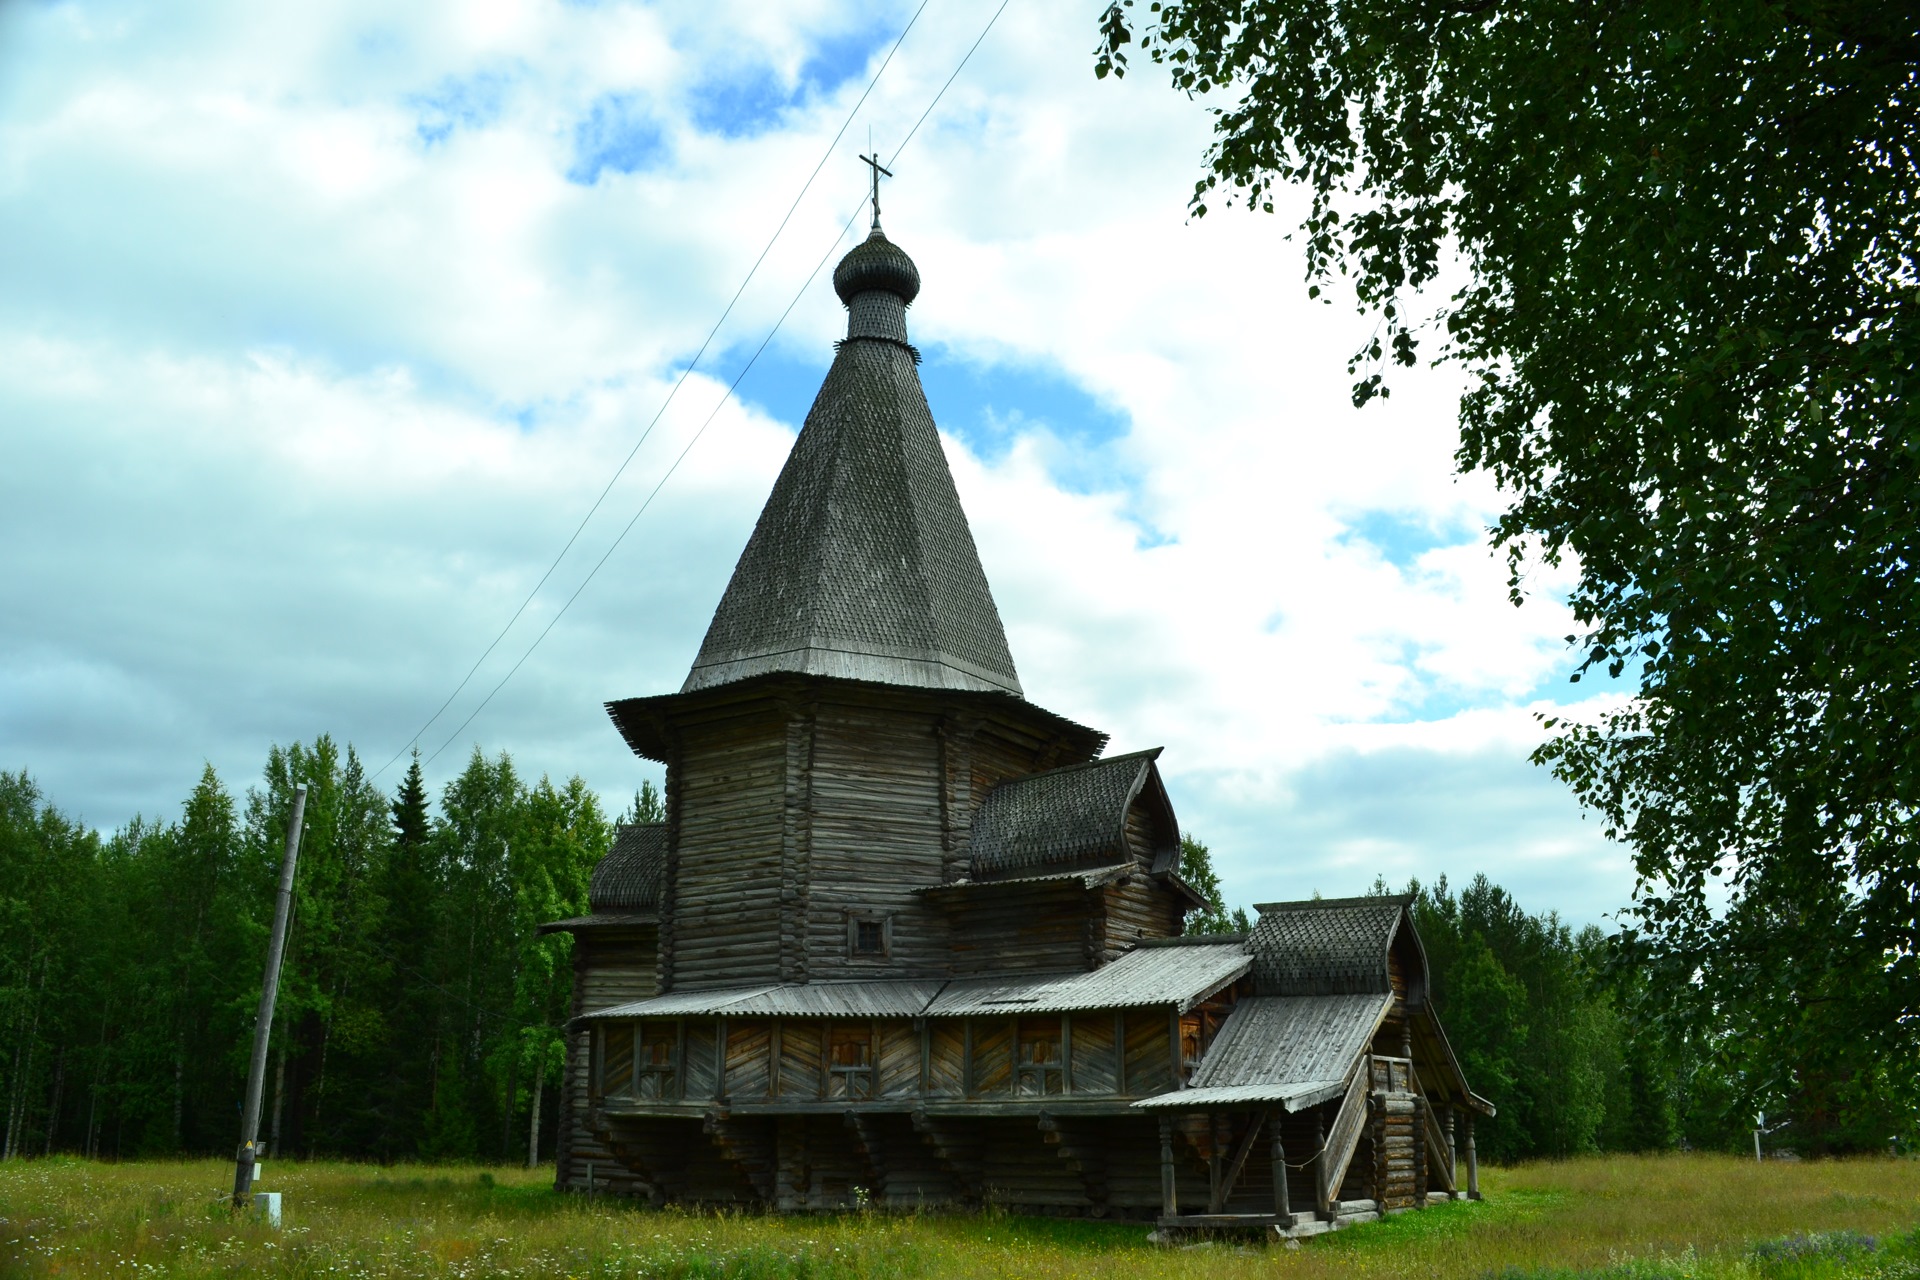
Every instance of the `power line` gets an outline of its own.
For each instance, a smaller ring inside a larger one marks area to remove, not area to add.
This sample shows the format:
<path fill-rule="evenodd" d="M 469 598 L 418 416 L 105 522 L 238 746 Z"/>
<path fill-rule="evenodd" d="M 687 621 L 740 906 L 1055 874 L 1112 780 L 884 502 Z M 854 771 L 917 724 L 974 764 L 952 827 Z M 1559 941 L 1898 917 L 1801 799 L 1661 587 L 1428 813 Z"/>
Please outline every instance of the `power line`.
<path fill-rule="evenodd" d="M 866 204 L 864 200 L 854 210 L 834 242 L 828 248 L 712 410 L 609 547 L 529 647 L 459 727 L 426 759 L 429 764 L 451 745 L 512 678 L 558 623 L 608 560 L 723 409 L 819 273 L 845 239 Z M 985 39 L 1011 0 L 1003 0 L 967 51 L 887 162 L 889 168 L 893 166 Z"/>
<path fill-rule="evenodd" d="M 640 450 L 695 368 L 785 229 L 806 194 L 905 39 L 931 0 L 922 0 L 841 125 L 727 305 L 633 446 L 534 587 L 443 703 L 373 776 L 374 780 L 386 772 L 447 709 L 514 626 L 551 577 Z"/>
<path fill-rule="evenodd" d="M 780 316 L 706 418 L 599 560 L 535 640 L 467 718 L 424 762 L 429 764 L 451 744 L 509 681 L 553 629 L 611 556 L 731 398 L 736 390 L 824 266 L 837 250 L 865 206 L 863 201 L 855 209 L 840 233 L 822 256 Z"/>

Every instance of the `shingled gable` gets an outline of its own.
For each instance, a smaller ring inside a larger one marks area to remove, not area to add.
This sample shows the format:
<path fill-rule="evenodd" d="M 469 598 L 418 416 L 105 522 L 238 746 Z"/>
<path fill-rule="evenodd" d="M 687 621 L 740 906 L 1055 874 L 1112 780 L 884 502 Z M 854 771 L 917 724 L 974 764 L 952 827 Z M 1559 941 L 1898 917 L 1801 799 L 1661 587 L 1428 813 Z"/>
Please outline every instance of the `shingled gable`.
<path fill-rule="evenodd" d="M 667 830 L 664 823 L 620 825 L 612 849 L 596 866 L 590 877 L 589 902 L 593 911 L 656 911 L 660 906 L 662 874 L 666 852 Z"/>
<path fill-rule="evenodd" d="M 1249 939 L 1255 956 L 1256 991 L 1263 996 L 1304 996 L 1391 992 L 1390 952 L 1406 921 L 1406 934 L 1418 956 L 1418 981 L 1424 986 L 1425 956 L 1407 918 L 1410 896 L 1371 896 L 1367 897 L 1257 904 L 1261 916 Z"/>
<path fill-rule="evenodd" d="M 870 238 L 840 263 L 834 285 L 850 311 L 849 337 L 841 346 L 720 603 L 682 692 L 691 692 L 776 671 L 944 689 L 1022 692 L 1008 645 L 906 339 L 904 311 L 919 289 L 918 270 L 875 226 Z"/>
<path fill-rule="evenodd" d="M 661 900 L 662 880 L 667 844 L 667 832 L 665 823 L 619 825 L 610 851 L 596 864 L 589 881 L 589 915 L 541 924 L 540 932 L 573 931 L 597 927 L 629 927 L 657 923 Z"/>
<path fill-rule="evenodd" d="M 980 881 L 1103 868 L 1129 861 L 1127 830 L 1129 810 L 1138 797 L 1147 809 L 1154 849 L 1153 871 L 1164 874 L 1178 864 L 1178 828 L 1155 762 L 1162 749 L 1153 749 L 1057 769 L 1001 783 L 990 792 L 973 817 L 969 839 L 970 879 Z"/>

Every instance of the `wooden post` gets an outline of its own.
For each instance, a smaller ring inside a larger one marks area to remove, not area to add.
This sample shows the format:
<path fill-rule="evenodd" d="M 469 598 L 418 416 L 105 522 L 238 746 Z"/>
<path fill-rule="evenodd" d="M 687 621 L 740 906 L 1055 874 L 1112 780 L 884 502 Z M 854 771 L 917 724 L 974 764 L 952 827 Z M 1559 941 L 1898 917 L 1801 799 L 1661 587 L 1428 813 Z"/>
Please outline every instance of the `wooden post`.
<path fill-rule="evenodd" d="M 296 787 L 276 901 L 261 996 L 257 1012 L 254 1039 L 244 1100 L 241 1141 L 237 1155 L 232 1204 L 237 1209 L 250 1203 L 267 1054 L 285 941 L 308 787 L 303 784 Z"/>
<path fill-rule="evenodd" d="M 1061 1065 L 1062 1093 L 1069 1095 L 1073 1094 L 1073 1056 L 1072 1015 L 1064 1012 L 1061 1016 Z"/>
<path fill-rule="evenodd" d="M 1423 1210 L 1427 1205 L 1427 1196 L 1430 1182 L 1427 1155 L 1426 1108 L 1427 1104 L 1424 1096 L 1416 1093 L 1413 1102 L 1413 1173 L 1415 1208 Z"/>
<path fill-rule="evenodd" d="M 1162 1114 L 1159 1125 L 1163 1217 L 1170 1218 L 1177 1216 L 1179 1212 L 1173 1150 L 1172 1117 Z"/>
<path fill-rule="evenodd" d="M 1445 1149 L 1448 1162 L 1447 1171 L 1448 1183 L 1453 1195 L 1458 1198 L 1458 1152 L 1455 1125 L 1455 1109 L 1452 1102 L 1444 1103 L 1443 1118 Z"/>
<path fill-rule="evenodd" d="M 1327 1183 L 1328 1164 L 1323 1109 L 1317 1105 L 1314 1109 L 1314 1137 L 1316 1149 L 1313 1159 L 1316 1199 L 1316 1210 L 1320 1216 L 1329 1220 L 1334 1216 L 1329 1198 L 1332 1192 Z"/>
<path fill-rule="evenodd" d="M 1209 1214 L 1220 1214 L 1223 1210 L 1222 1181 L 1222 1154 L 1223 1140 L 1219 1113 L 1208 1110 L 1207 1117 L 1209 1144 Z"/>
<path fill-rule="evenodd" d="M 539 1138 L 545 1073 L 543 1064 L 536 1067 L 534 1088 L 532 1098 L 527 1168 L 532 1169 L 539 1167 Z"/>
<path fill-rule="evenodd" d="M 1474 1137 L 1474 1118 L 1473 1113 L 1470 1109 L 1465 1112 L 1465 1140 L 1467 1164 L 1468 1199 L 1477 1200 L 1481 1198 L 1478 1182 L 1477 1169 L 1477 1155 Z"/>
<path fill-rule="evenodd" d="M 1274 1203 L 1277 1226 L 1282 1230 L 1289 1230 L 1294 1224 L 1290 1204 L 1285 1155 L 1282 1131 L 1283 1112 L 1276 1110 L 1270 1115 L 1270 1157 L 1274 1191 Z"/>

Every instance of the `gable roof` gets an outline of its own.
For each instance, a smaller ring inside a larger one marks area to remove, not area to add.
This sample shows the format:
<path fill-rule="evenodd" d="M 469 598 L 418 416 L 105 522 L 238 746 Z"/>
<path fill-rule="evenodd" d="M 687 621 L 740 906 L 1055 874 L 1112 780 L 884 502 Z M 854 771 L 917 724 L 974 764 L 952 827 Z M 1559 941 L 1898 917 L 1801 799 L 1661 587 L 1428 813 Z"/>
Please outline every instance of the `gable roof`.
<path fill-rule="evenodd" d="M 1317 996 L 1251 997 L 1238 1001 L 1207 1050 L 1188 1088 L 1134 1104 L 1148 1109 L 1273 1103 L 1295 1111 L 1336 1096 L 1345 1090 L 1353 1070 L 1391 1005 L 1391 994 L 1365 993 Z"/>
<path fill-rule="evenodd" d="M 1251 935 L 1257 993 L 1266 997 L 1390 992 L 1389 951 L 1412 899 L 1407 896 L 1371 896 L 1367 897 L 1257 904 L 1260 917 Z"/>
<path fill-rule="evenodd" d="M 973 880 L 1034 876 L 1125 861 L 1127 812 L 1135 797 L 1148 787 L 1170 825 L 1172 816 L 1154 763 L 1162 749 L 1156 748 L 1008 780 L 992 788 L 973 816 L 969 838 L 970 875 Z"/>
<path fill-rule="evenodd" d="M 1022 692 L 1006 639 L 916 371 L 916 354 L 905 344 L 904 301 L 889 282 L 916 269 L 877 230 L 842 263 L 875 261 L 888 269 L 849 276 L 850 335 L 841 345 L 733 575 L 681 692 L 691 692 L 776 671 L 921 687 Z"/>

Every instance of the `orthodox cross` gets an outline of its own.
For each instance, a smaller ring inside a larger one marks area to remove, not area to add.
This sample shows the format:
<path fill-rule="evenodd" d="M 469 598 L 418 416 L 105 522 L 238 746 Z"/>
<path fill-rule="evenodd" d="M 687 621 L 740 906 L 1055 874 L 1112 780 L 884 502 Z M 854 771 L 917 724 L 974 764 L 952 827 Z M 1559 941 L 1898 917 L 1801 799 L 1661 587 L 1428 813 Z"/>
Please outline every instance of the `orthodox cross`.
<path fill-rule="evenodd" d="M 861 161 L 871 168 L 872 191 L 871 198 L 873 213 L 872 227 L 877 230 L 880 226 L 879 181 L 882 176 L 892 177 L 892 173 L 879 162 L 877 150 L 871 155 L 860 156 Z"/>

